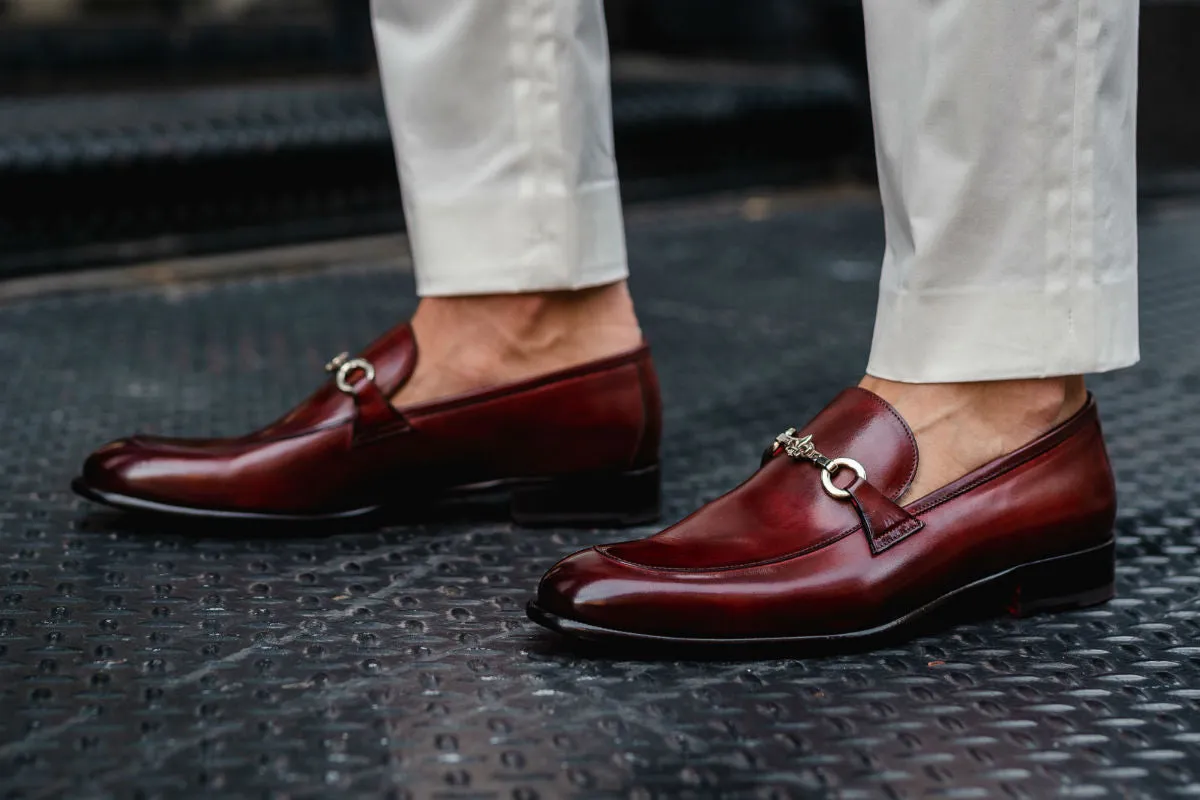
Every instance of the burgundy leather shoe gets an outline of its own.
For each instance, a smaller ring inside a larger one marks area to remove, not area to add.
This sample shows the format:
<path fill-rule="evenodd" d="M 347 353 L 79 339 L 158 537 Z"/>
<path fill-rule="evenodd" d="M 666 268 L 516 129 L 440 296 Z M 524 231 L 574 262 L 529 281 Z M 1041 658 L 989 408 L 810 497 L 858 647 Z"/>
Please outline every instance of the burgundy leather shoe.
<path fill-rule="evenodd" d="M 647 347 L 533 379 L 398 410 L 388 401 L 413 373 L 418 355 L 411 329 L 406 324 L 390 331 L 353 359 L 344 354 L 328 365 L 331 381 L 281 420 L 241 438 L 196 440 L 136 436 L 109 444 L 91 455 L 73 486 L 82 496 L 121 508 L 220 518 L 299 520 L 337 518 L 483 493 L 507 492 L 513 520 L 525 524 L 606 526 L 644 523 L 658 518 L 661 405 L 655 370 Z"/>
<path fill-rule="evenodd" d="M 679 523 L 647 539 L 591 548 L 567 557 L 547 572 L 528 611 L 533 620 L 562 633 L 587 639 L 710 644 L 789 642 L 822 651 L 875 644 L 924 630 L 951 606 L 985 614 L 1007 611 L 1020 615 L 1098 604 L 1113 597 L 1115 487 L 1093 398 L 1071 419 L 1023 447 L 904 507 L 897 504 L 916 474 L 918 455 L 913 435 L 898 413 L 877 395 L 857 388 L 844 391 L 802 431 L 781 434 L 752 478 Z"/>

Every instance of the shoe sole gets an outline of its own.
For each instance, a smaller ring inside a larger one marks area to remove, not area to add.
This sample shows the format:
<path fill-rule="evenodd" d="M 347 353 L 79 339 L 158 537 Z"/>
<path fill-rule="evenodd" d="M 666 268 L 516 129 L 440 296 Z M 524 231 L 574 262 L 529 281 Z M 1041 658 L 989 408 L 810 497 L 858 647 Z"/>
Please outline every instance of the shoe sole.
<path fill-rule="evenodd" d="M 868 649 L 911 639 L 918 635 L 947 627 L 960 620 L 946 619 L 951 608 L 961 617 L 992 617 L 1005 613 L 1017 617 L 1079 609 L 1107 602 L 1115 596 L 1115 544 L 1111 541 L 1095 548 L 1017 566 L 951 591 L 918 609 L 874 628 L 835 634 L 812 636 L 728 638 L 680 637 L 640 633 L 600 627 L 547 612 L 531 600 L 527 606 L 527 614 L 531 620 L 551 630 L 575 640 L 616 645 L 691 647 L 706 649 L 785 646 L 789 649 L 798 648 L 821 654 Z"/>
<path fill-rule="evenodd" d="M 488 500 L 506 502 L 508 515 L 513 522 L 524 527 L 627 527 L 652 523 L 660 517 L 660 470 L 656 465 L 619 473 L 581 474 L 548 478 L 518 479 L 480 483 L 442 489 L 433 496 L 419 498 L 423 508 L 441 503 L 457 505 Z M 177 505 L 97 489 L 80 476 L 71 483 L 73 491 L 85 498 L 123 511 L 233 522 L 321 523 L 389 515 L 398 510 L 383 504 L 319 514 L 295 514 L 225 510 Z"/>

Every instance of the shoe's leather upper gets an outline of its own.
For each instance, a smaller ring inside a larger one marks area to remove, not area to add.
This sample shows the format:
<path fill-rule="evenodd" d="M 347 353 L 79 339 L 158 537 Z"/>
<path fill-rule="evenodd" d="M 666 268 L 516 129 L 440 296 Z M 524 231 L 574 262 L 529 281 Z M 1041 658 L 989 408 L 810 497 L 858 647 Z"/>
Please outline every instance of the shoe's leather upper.
<path fill-rule="evenodd" d="M 907 506 L 896 505 L 915 476 L 919 455 L 911 432 L 895 410 L 874 394 L 858 388 L 844 391 L 803 430 L 825 456 L 854 458 L 866 469 L 865 483 L 844 470 L 833 479 L 836 486 L 850 489 L 854 497 L 838 500 L 822 489 L 818 464 L 776 453 L 743 484 L 651 538 L 591 548 L 564 559 L 546 574 L 539 588 L 537 604 L 551 614 L 613 630 L 689 638 L 793 637 L 867 630 L 916 609 L 954 589 L 1018 565 L 1099 545 L 1110 539 L 1115 511 L 1115 489 L 1093 399 L 1072 419 L 1028 445 Z"/>
<path fill-rule="evenodd" d="M 216 439 L 182 439 L 136 436 L 114 442 L 93 453 L 84 464 L 83 480 L 94 490 L 170 505 L 209 510 L 300 515 L 333 513 L 421 498 L 429 491 L 476 482 L 638 468 L 658 461 L 661 409 L 657 382 L 648 347 L 529 380 L 398 410 L 389 401 L 413 373 L 419 353 L 407 323 L 388 332 L 360 353 L 376 370 L 372 381 L 361 370 L 348 377 L 353 393 L 342 392 L 332 379 L 284 417 L 244 437 Z"/>

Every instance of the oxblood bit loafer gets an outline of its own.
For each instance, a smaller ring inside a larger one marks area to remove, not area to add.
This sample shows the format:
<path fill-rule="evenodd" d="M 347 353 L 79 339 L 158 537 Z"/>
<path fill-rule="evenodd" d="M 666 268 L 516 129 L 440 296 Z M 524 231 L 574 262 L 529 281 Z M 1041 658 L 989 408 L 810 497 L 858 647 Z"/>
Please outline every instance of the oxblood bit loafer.
<path fill-rule="evenodd" d="M 228 519 L 312 520 L 352 517 L 392 507 L 425 506 L 436 500 L 505 493 L 512 518 L 520 524 L 608 526 L 643 524 L 659 517 L 661 403 L 655 370 L 647 347 L 528 380 L 397 410 L 389 401 L 413 373 L 419 353 L 407 323 L 390 331 L 353 359 L 344 353 L 329 363 L 330 381 L 281 420 L 241 438 L 194 440 L 136 436 L 109 444 L 91 455 L 73 486 L 83 496 L 118 508 Z"/>
<path fill-rule="evenodd" d="M 845 390 L 804 429 L 783 433 L 766 453 L 763 465 L 749 480 L 675 525 L 647 539 L 590 548 L 563 559 L 545 575 L 528 610 L 532 620 L 568 636 L 594 640 L 714 644 L 791 643 L 822 652 L 890 642 L 928 629 L 951 606 L 984 615 L 1007 611 L 1019 615 L 1084 607 L 1113 597 L 1115 488 L 1093 397 L 1075 416 L 1031 443 L 902 508 L 898 503 L 915 476 L 919 454 L 910 428 L 889 404 L 864 389 Z"/>

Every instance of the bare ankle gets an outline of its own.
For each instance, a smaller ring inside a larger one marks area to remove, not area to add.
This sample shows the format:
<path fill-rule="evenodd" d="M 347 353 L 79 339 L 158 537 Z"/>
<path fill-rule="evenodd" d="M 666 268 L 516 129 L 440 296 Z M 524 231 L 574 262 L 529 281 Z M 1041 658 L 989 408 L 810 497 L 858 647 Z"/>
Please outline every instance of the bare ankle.
<path fill-rule="evenodd" d="M 908 384 L 866 376 L 859 385 L 877 394 L 897 409 L 913 431 L 921 457 L 917 476 L 905 500 L 914 500 L 964 475 L 993 459 L 1018 449 L 1076 413 L 1086 403 L 1087 391 L 1082 376 L 968 383 Z"/>
<path fill-rule="evenodd" d="M 398 405 L 413 404 L 492 385 L 513 382 L 636 348 L 643 340 L 627 286 L 624 282 L 576 291 L 431 298 L 423 299 L 411 320 L 420 356 L 413 377 L 393 400 Z"/>
<path fill-rule="evenodd" d="M 436 345 L 433 341 L 421 342 L 421 333 L 425 331 L 428 341 L 434 338 L 472 341 L 497 356 L 533 357 L 580 342 L 614 340 L 634 348 L 642 339 L 627 284 L 621 283 L 572 291 L 429 298 L 422 300 L 413 318 L 419 344 L 424 348 Z"/>
<path fill-rule="evenodd" d="M 867 376 L 859 384 L 895 405 L 908 407 L 917 416 L 945 418 L 952 415 L 967 414 L 981 420 L 993 420 L 999 425 L 1013 425 L 1023 428 L 1048 428 L 1070 417 L 1084 405 L 1088 395 L 1082 375 L 1036 379 L 930 384 L 903 383 Z M 921 424 L 921 419 L 910 420 L 910 424 Z"/>

